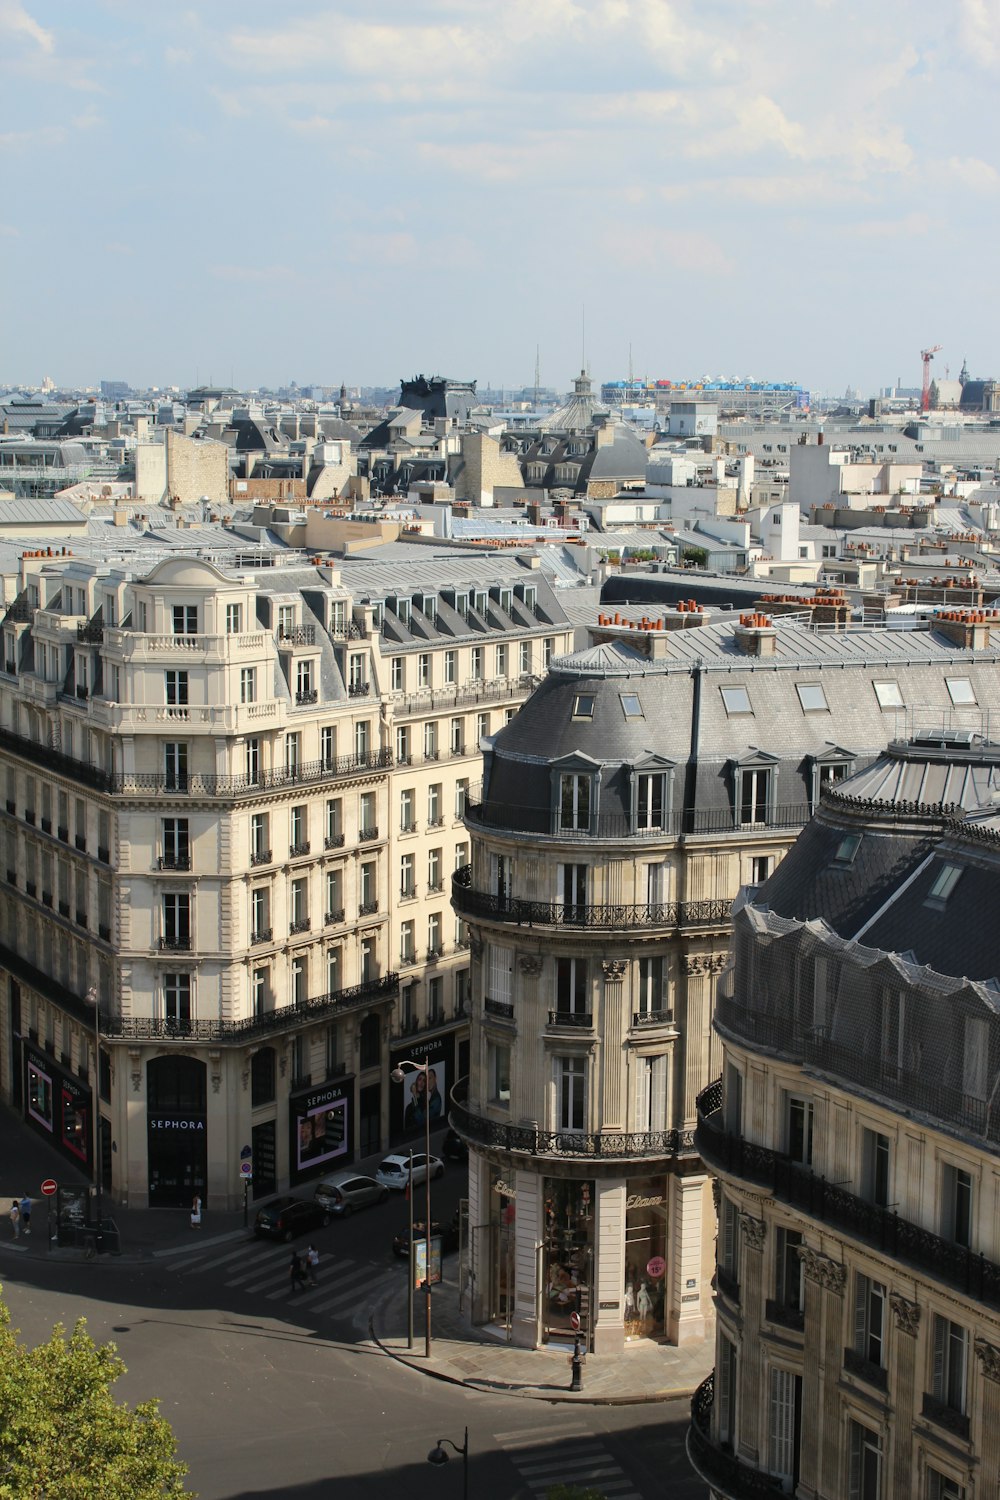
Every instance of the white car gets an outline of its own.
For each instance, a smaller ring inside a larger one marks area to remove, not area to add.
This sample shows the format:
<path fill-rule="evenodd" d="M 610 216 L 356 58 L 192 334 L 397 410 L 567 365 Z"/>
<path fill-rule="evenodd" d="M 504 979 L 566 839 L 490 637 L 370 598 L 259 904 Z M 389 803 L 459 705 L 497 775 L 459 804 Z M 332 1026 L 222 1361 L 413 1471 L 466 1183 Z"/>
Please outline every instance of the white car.
<path fill-rule="evenodd" d="M 409 1173 L 410 1158 L 408 1154 L 392 1154 L 383 1159 L 375 1174 L 375 1178 L 378 1183 L 388 1188 L 402 1191 L 406 1189 Z M 440 1158 L 422 1153 L 414 1153 L 412 1157 L 412 1185 L 416 1186 L 423 1183 L 429 1173 L 432 1180 L 440 1177 L 444 1171 L 444 1163 Z"/>

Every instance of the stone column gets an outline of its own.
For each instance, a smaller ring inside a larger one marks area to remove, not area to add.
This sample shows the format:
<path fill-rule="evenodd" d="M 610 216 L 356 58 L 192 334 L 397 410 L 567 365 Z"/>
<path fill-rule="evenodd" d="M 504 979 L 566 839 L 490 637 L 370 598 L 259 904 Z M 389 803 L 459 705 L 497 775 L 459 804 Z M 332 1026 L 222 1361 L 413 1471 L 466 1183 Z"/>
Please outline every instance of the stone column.
<path fill-rule="evenodd" d="M 912 1471 L 912 1442 L 904 1418 L 918 1412 L 918 1395 L 916 1383 L 916 1353 L 920 1314 L 920 1306 L 896 1293 L 890 1293 L 890 1301 L 897 1335 L 893 1342 L 893 1368 L 889 1384 L 894 1408 L 900 1419 L 897 1423 L 893 1441 L 892 1466 L 894 1493 L 901 1496 L 914 1493 L 916 1478 Z"/>
<path fill-rule="evenodd" d="M 515 1251 L 513 1259 L 514 1305 L 510 1334 L 511 1342 L 527 1348 L 535 1348 L 538 1342 L 538 1305 L 540 1265 L 539 1247 L 542 1241 L 543 1193 L 543 1178 L 532 1172 L 518 1170 L 516 1174 L 515 1221 L 516 1228 Z"/>
<path fill-rule="evenodd" d="M 759 1311 L 763 1282 L 763 1250 L 767 1226 L 763 1220 L 741 1211 L 739 1216 L 741 1232 L 739 1283 L 740 1289 L 740 1305 L 743 1317 L 737 1410 L 738 1425 L 738 1447 L 740 1455 L 756 1467 L 766 1453 L 767 1435 L 767 1405 L 762 1393 L 762 1346 L 759 1337 Z"/>
<path fill-rule="evenodd" d="M 997 1500 L 1000 1495 L 1000 1404 L 1000 1348 L 977 1336 L 974 1345 L 982 1376 L 981 1439 L 978 1455 L 979 1464 L 976 1488 L 977 1500 Z"/>
<path fill-rule="evenodd" d="M 600 1031 L 604 1039 L 602 1065 L 602 1095 L 599 1105 L 602 1130 L 625 1129 L 627 1109 L 624 1084 L 627 1076 L 620 1044 L 627 1031 L 623 1013 L 623 983 L 627 967 L 625 959 L 604 959 L 601 966 L 603 973 L 603 1023 Z"/>
<path fill-rule="evenodd" d="M 840 1453 L 838 1388 L 836 1374 L 841 1368 L 844 1337 L 843 1322 L 843 1298 L 846 1281 L 846 1270 L 844 1265 L 805 1245 L 800 1251 L 806 1278 L 806 1328 L 813 1322 L 818 1330 L 814 1347 L 819 1356 L 817 1373 L 819 1385 L 817 1404 L 811 1411 L 812 1427 L 815 1434 L 815 1451 L 810 1456 L 815 1492 L 825 1494 L 838 1494 Z M 804 1384 L 803 1391 L 804 1410 L 809 1412 Z"/>
<path fill-rule="evenodd" d="M 622 1350 L 624 1343 L 624 1243 L 626 1184 L 622 1181 L 603 1182 L 599 1179 L 596 1185 L 596 1260 L 591 1314 L 594 1353 L 616 1353 Z"/>

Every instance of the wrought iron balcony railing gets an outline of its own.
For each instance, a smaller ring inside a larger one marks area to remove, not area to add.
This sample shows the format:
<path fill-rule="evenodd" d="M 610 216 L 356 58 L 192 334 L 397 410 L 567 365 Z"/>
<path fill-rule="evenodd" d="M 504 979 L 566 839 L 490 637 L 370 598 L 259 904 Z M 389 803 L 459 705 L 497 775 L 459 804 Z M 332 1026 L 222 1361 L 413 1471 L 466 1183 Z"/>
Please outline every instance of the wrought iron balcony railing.
<path fill-rule="evenodd" d="M 680 928 L 695 926 L 728 926 L 732 902 L 728 899 L 687 902 L 591 904 L 523 899 L 473 890 L 471 886 L 471 864 L 455 872 L 452 878 L 452 904 L 463 916 L 525 926 L 567 926 L 578 928 L 613 930 L 655 927 Z"/>
<path fill-rule="evenodd" d="M 714 1403 L 714 1370 L 697 1389 L 691 1401 L 691 1423 L 687 1433 L 687 1453 L 692 1466 L 714 1493 L 735 1500 L 756 1500 L 760 1497 L 777 1497 L 785 1493 L 781 1481 L 750 1467 L 721 1445 L 712 1435 L 712 1418 Z"/>
<path fill-rule="evenodd" d="M 292 767 L 277 768 L 252 775 L 212 774 L 192 771 L 167 773 L 139 772 L 112 773 L 15 734 L 8 729 L 0 729 L 0 748 L 65 779 L 114 796 L 153 797 L 164 794 L 192 797 L 227 798 L 249 796 L 253 794 L 391 767 L 394 762 L 389 749 L 304 762 Z"/>
<path fill-rule="evenodd" d="M 512 1125 L 488 1119 L 473 1112 L 466 1105 L 456 1101 L 453 1093 L 449 1119 L 456 1132 L 471 1144 L 528 1154 L 588 1159 L 621 1160 L 640 1158 L 660 1158 L 694 1154 L 694 1132 L 689 1130 L 673 1130 L 654 1132 L 617 1132 L 547 1131 L 531 1126 Z"/>
<path fill-rule="evenodd" d="M 721 1080 L 717 1080 L 698 1096 L 698 1124 L 695 1136 L 696 1148 L 711 1170 L 755 1184 L 811 1218 L 881 1252 L 961 1294 L 1000 1308 L 1000 1265 L 973 1251 L 906 1219 L 893 1210 L 874 1203 L 833 1184 L 790 1157 L 726 1132 L 723 1121 Z"/>
<path fill-rule="evenodd" d="M 279 627 L 277 634 L 278 644 L 293 645 L 315 645 L 315 625 L 293 625 Z"/>
<path fill-rule="evenodd" d="M 236 1021 L 213 1020 L 204 1018 L 169 1020 L 163 1018 L 115 1017 L 102 1013 L 100 1020 L 100 1036 L 109 1040 L 152 1040 L 209 1041 L 236 1044 L 313 1022 L 319 1018 L 393 998 L 399 991 L 398 973 L 390 972 L 379 979 L 310 998 L 300 1005 L 291 1005 Z"/>

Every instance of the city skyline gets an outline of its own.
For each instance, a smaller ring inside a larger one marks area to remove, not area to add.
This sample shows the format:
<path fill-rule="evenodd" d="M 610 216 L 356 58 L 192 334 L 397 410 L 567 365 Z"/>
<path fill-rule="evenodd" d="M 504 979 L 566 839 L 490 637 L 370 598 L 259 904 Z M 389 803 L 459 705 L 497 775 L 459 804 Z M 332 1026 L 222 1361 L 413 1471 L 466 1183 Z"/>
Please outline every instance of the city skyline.
<path fill-rule="evenodd" d="M 692 378 L 703 372 L 795 381 L 818 392 L 920 384 L 920 348 L 940 343 L 933 374 L 991 374 L 999 315 L 980 293 L 981 250 L 996 220 L 1000 174 L 988 121 L 1000 55 L 1000 10 L 994 0 L 963 0 L 951 13 L 919 4 L 809 4 L 790 14 L 768 0 L 703 8 L 662 0 L 508 5 L 498 13 L 464 0 L 428 0 L 415 12 L 389 0 L 374 19 L 361 3 L 293 4 L 278 22 L 262 4 L 139 13 L 110 0 L 89 8 L 0 0 L 0 48 L 6 107 L 0 120 L 8 192 L 0 216 L 6 339 L 0 380 L 75 386 L 117 377 L 134 384 L 382 383 L 396 370 L 433 369 L 499 387 L 532 384 L 537 346 L 542 384 L 564 390 L 583 359 L 596 377 Z"/>

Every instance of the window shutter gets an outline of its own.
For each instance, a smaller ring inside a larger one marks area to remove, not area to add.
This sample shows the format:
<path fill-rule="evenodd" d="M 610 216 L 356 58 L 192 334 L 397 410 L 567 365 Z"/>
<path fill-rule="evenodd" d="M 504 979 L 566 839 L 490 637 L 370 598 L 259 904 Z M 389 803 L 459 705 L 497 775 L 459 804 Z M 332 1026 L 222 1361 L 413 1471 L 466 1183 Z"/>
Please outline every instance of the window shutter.
<path fill-rule="evenodd" d="M 639 1056 L 636 1060 L 634 1111 L 635 1128 L 639 1133 L 650 1130 L 650 1117 L 651 1059 Z"/>
<path fill-rule="evenodd" d="M 947 1345 L 949 1321 L 939 1316 L 935 1316 L 934 1323 L 933 1354 L 933 1395 L 939 1400 L 943 1401 L 947 1399 L 946 1376 Z"/>

